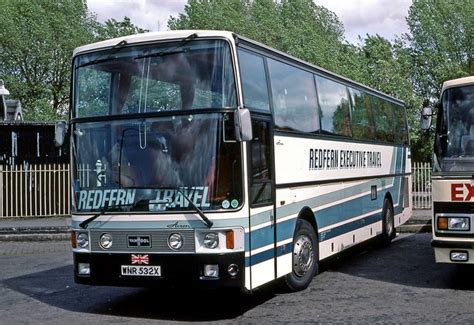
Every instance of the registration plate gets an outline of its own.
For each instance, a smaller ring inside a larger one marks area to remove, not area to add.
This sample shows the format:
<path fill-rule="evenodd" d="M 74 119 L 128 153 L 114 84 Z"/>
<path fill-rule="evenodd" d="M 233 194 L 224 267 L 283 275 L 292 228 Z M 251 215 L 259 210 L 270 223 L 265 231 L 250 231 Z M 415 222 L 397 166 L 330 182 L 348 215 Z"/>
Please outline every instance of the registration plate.
<path fill-rule="evenodd" d="M 161 267 L 159 266 L 146 266 L 126 265 L 122 265 L 121 268 L 121 275 L 124 276 L 152 276 L 150 277 L 157 276 L 161 276 Z"/>

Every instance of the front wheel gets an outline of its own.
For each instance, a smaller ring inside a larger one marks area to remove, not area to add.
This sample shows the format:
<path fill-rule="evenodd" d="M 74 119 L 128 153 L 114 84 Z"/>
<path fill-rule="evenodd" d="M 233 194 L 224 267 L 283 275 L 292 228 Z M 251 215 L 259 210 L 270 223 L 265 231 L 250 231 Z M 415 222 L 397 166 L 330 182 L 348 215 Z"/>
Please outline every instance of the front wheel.
<path fill-rule="evenodd" d="M 292 272 L 285 276 L 285 286 L 291 291 L 298 291 L 307 288 L 311 281 L 318 271 L 318 258 L 319 258 L 317 241 L 314 229 L 308 221 L 302 219 L 298 219 L 296 226 L 293 243 Z"/>

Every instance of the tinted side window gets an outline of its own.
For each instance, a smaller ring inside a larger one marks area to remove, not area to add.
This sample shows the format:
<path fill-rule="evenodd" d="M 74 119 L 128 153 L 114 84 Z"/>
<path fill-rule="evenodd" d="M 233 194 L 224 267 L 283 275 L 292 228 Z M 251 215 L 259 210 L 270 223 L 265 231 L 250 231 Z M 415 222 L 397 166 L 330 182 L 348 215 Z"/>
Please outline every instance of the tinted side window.
<path fill-rule="evenodd" d="M 375 135 L 377 140 L 383 141 L 394 142 L 394 134 L 393 114 L 390 103 L 377 97 L 370 95 L 371 99 L 375 128 Z"/>
<path fill-rule="evenodd" d="M 263 57 L 248 52 L 240 49 L 238 51 L 240 72 L 242 83 L 244 102 L 245 106 L 250 109 L 254 109 L 268 111 L 270 110 L 267 84 L 264 66 L 264 62 Z"/>
<path fill-rule="evenodd" d="M 272 94 L 274 112 L 274 116 L 276 127 L 280 129 L 313 132 L 319 130 L 319 122 L 317 112 L 316 92 L 312 75 L 307 72 L 289 65 L 270 59 L 268 59 L 268 63 Z"/>
<path fill-rule="evenodd" d="M 347 136 L 351 136 L 349 109 L 349 101 L 346 87 L 333 81 L 317 76 L 316 75 L 316 80 L 319 104 L 321 108 L 321 120 L 322 130 L 330 133 Z"/>
<path fill-rule="evenodd" d="M 352 98 L 352 109 L 351 113 L 352 121 L 352 127 L 353 137 L 357 139 L 374 139 L 375 134 L 373 125 L 372 120 L 372 116 L 370 98 L 367 94 L 358 90 L 350 89 L 350 93 Z"/>

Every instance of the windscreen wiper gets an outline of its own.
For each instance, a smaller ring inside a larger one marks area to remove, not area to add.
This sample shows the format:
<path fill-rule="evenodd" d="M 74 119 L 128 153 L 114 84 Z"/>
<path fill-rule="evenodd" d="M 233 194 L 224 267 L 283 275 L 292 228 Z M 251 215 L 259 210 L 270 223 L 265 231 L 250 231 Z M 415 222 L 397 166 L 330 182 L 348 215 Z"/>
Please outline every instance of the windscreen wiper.
<path fill-rule="evenodd" d="M 93 221 L 104 214 L 106 212 L 116 211 L 115 210 L 115 208 L 129 207 L 132 208 L 138 207 L 145 204 L 148 204 L 148 200 L 141 200 L 134 203 L 129 204 L 125 204 L 113 205 L 112 206 L 106 205 L 102 208 L 95 214 L 91 217 L 79 223 L 79 227 L 83 228 L 81 229 L 86 229 L 89 223 Z"/>
<path fill-rule="evenodd" d="M 191 206 L 198 214 L 207 226 L 210 228 L 213 226 L 213 222 L 208 219 L 199 207 L 197 207 L 191 199 L 187 197 L 183 191 L 178 187 L 174 189 L 177 191 L 175 192 L 179 192 L 187 201 Z"/>
<path fill-rule="evenodd" d="M 157 52 L 141 55 L 134 58 L 136 60 L 144 58 L 163 56 L 185 52 L 188 51 L 184 49 L 180 50 L 177 50 L 178 48 L 183 46 L 197 37 L 197 33 L 194 33 L 188 36 L 175 46 L 171 48 L 167 49 Z"/>
<path fill-rule="evenodd" d="M 77 69 L 81 67 L 82 67 L 99 63 L 115 59 L 117 58 L 113 55 L 123 48 L 127 44 L 126 40 L 122 40 L 111 48 L 109 52 L 105 53 L 97 58 L 91 61 L 82 64 L 75 67 Z"/>

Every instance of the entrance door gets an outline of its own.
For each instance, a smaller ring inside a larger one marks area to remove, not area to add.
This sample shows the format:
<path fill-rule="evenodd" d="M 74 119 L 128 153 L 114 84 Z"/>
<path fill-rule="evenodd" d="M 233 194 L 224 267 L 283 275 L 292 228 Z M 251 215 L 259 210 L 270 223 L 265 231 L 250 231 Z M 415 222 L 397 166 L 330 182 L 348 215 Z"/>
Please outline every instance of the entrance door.
<path fill-rule="evenodd" d="M 272 133 L 270 119 L 262 117 L 254 117 L 252 122 L 253 132 L 253 140 L 249 142 L 248 149 L 248 160 L 250 219 L 249 239 L 250 243 L 249 261 L 251 272 L 251 289 L 255 288 L 276 278 L 275 265 L 275 228 L 274 199 L 275 195 L 274 190 L 274 169 L 273 162 Z"/>

